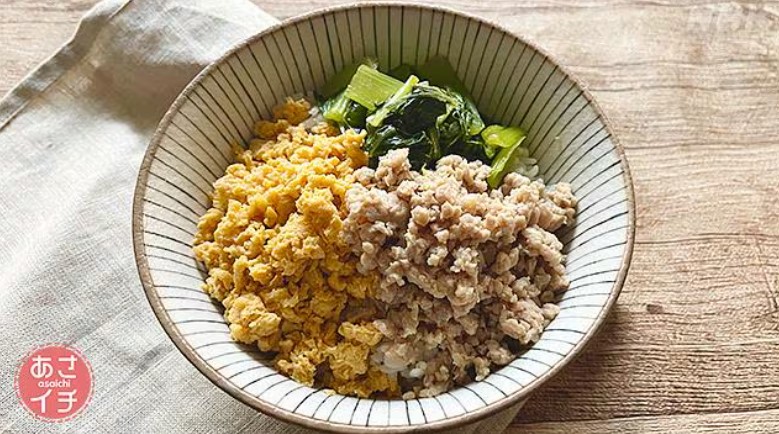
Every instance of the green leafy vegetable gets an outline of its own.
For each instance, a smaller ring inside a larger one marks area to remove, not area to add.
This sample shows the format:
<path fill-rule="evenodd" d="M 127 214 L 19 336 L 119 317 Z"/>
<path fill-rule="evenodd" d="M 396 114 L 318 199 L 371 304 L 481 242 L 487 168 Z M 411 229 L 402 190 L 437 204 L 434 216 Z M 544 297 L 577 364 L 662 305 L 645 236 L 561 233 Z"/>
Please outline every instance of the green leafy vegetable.
<path fill-rule="evenodd" d="M 347 98 L 344 90 L 336 96 L 322 103 L 320 107 L 323 117 L 328 120 L 340 125 L 355 128 L 364 126 L 367 113 L 367 109 L 361 105 Z"/>
<path fill-rule="evenodd" d="M 447 87 L 457 92 L 470 99 L 469 93 L 462 82 L 458 77 L 456 72 L 446 58 L 442 56 L 438 56 L 428 59 L 426 63 L 416 68 L 416 73 L 421 77 L 426 80 L 432 85 L 442 87 Z"/>
<path fill-rule="evenodd" d="M 403 64 L 393 69 L 388 75 L 376 70 L 376 62 L 366 61 L 346 67 L 332 78 L 320 93 L 329 98 L 320 105 L 324 118 L 343 127 L 367 129 L 365 148 L 375 166 L 379 157 L 394 149 L 407 148 L 413 169 L 431 166 L 444 155 L 455 154 L 470 160 L 481 160 L 492 165 L 488 181 L 493 188 L 499 186 L 505 174 L 515 170 L 530 176 L 536 162 L 528 157 L 528 150 L 522 146 L 525 134 L 519 127 L 496 125 L 486 127 L 473 101 L 451 65 L 445 58 L 438 56 L 417 67 Z"/>
<path fill-rule="evenodd" d="M 402 64 L 389 71 L 389 75 L 399 80 L 406 81 L 414 72 L 414 68 L 410 65 L 406 64 Z"/>
<path fill-rule="evenodd" d="M 379 126 L 394 107 L 398 101 L 399 101 L 411 92 L 414 86 L 419 83 L 419 79 L 415 76 L 411 75 L 400 88 L 385 101 L 384 105 L 367 119 L 367 123 L 374 127 Z"/>
<path fill-rule="evenodd" d="M 511 171 L 513 166 L 516 166 L 518 161 L 528 157 L 529 155 L 528 150 L 521 146 L 525 138 L 524 133 L 512 146 L 502 148 L 493 161 L 492 161 L 490 173 L 488 177 L 488 183 L 490 187 L 495 188 L 499 186 L 505 175 Z"/>
<path fill-rule="evenodd" d="M 328 80 L 319 90 L 319 94 L 322 99 L 327 99 L 335 96 L 346 88 L 352 79 L 359 67 L 363 65 L 375 70 L 378 66 L 376 59 L 366 58 L 361 61 L 353 63 L 345 66 Z"/>
<path fill-rule="evenodd" d="M 459 94 L 464 100 L 469 107 L 469 111 L 478 114 L 478 111 L 472 99 L 470 94 L 452 66 L 446 58 L 442 56 L 436 56 L 427 60 L 426 63 L 416 68 L 418 75 L 422 78 L 428 81 L 429 85 L 448 88 Z M 478 122 L 474 122 L 470 125 L 469 134 L 474 135 L 478 134 L 485 126 L 480 116 Z"/>
<path fill-rule="evenodd" d="M 496 124 L 487 127 L 481 132 L 481 136 L 485 144 L 485 151 L 488 157 L 492 158 L 502 148 L 510 147 L 525 136 L 524 132 L 518 127 L 507 127 Z"/>
<path fill-rule="evenodd" d="M 462 104 L 466 106 L 466 110 L 471 116 L 468 125 L 468 133 L 473 136 L 477 135 L 485 128 L 485 124 L 480 115 L 478 109 L 471 99 L 464 95 L 454 92 L 453 93 L 460 99 Z"/>
<path fill-rule="evenodd" d="M 380 110 L 368 118 L 367 127 L 366 150 L 374 163 L 391 149 L 409 148 L 409 161 L 415 169 L 432 164 L 444 155 L 458 154 L 470 159 L 486 160 L 482 141 L 478 134 L 484 125 L 478 112 L 462 95 L 449 89 L 440 88 L 424 83 L 411 84 L 417 78 L 412 75 L 402 89 L 411 88 L 407 93 L 399 91 L 388 100 Z"/>
<path fill-rule="evenodd" d="M 370 111 L 376 110 L 376 106 L 382 104 L 402 86 L 403 82 L 397 80 L 389 76 L 367 66 L 360 65 L 348 85 L 345 92 L 346 97 L 360 104 L 365 107 Z"/>

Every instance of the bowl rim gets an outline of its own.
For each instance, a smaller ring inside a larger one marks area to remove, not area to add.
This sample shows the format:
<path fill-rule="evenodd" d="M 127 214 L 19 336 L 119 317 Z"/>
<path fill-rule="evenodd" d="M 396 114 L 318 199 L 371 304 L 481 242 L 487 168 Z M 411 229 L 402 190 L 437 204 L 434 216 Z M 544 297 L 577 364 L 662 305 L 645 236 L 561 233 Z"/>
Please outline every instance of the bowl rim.
<path fill-rule="evenodd" d="M 159 123 L 151 139 L 140 168 L 133 197 L 132 221 L 133 249 L 140 279 L 150 306 L 165 332 L 185 358 L 215 385 L 234 398 L 246 405 L 279 420 L 308 428 L 346 434 L 369 433 L 394 434 L 424 431 L 429 432 L 438 432 L 459 427 L 477 422 L 523 402 L 537 389 L 557 374 L 583 351 L 602 327 L 623 288 L 631 262 L 635 239 L 635 199 L 632 178 L 623 147 L 614 131 L 611 121 L 589 91 L 585 83 L 563 66 L 555 57 L 532 41 L 491 20 L 447 7 L 403 1 L 383 1 L 373 2 L 359 1 L 336 6 L 321 8 L 283 20 L 235 44 L 201 70 L 184 88 L 176 98 Z M 619 158 L 626 190 L 628 210 L 628 221 L 626 241 L 617 277 L 602 310 L 578 343 L 559 361 L 542 375 L 516 392 L 477 410 L 441 420 L 417 425 L 395 426 L 359 426 L 336 423 L 297 414 L 263 401 L 232 384 L 228 379 L 205 362 L 186 341 L 173 323 L 164 307 L 153 283 L 143 244 L 144 225 L 143 212 L 143 198 L 149 175 L 150 167 L 155 157 L 165 131 L 191 92 L 221 64 L 236 53 L 277 30 L 327 14 L 356 9 L 379 7 L 396 7 L 439 12 L 475 21 L 511 36 L 530 47 L 555 66 L 581 89 L 584 96 L 603 123 L 610 136 Z"/>

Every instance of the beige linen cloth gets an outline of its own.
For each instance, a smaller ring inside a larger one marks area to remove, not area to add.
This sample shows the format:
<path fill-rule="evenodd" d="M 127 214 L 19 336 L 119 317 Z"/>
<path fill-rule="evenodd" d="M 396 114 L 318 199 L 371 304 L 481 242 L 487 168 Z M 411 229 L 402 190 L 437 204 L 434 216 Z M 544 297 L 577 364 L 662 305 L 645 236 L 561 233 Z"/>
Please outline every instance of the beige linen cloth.
<path fill-rule="evenodd" d="M 234 44 L 278 21 L 246 0 L 103 0 L 85 16 L 72 40 L 16 87 L 0 104 L 0 431 L 14 433 L 55 432 L 83 433 L 304 433 L 312 431 L 279 422 L 246 406 L 215 387 L 182 356 L 166 336 L 149 307 L 138 279 L 131 243 L 132 194 L 141 159 L 158 122 L 181 89 L 204 66 Z M 48 343 L 64 343 L 80 349 L 92 364 L 95 381 L 93 399 L 85 411 L 72 421 L 56 424 L 37 421 L 20 406 L 12 385 L 19 360 L 35 346 Z M 517 412 L 515 408 L 460 432 L 502 432 Z"/>

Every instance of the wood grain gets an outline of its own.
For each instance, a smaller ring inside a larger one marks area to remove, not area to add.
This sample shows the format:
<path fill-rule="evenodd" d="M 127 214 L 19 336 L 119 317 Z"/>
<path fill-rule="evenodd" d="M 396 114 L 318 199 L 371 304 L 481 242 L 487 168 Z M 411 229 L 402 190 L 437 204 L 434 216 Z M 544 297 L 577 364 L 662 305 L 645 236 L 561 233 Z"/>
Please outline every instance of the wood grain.
<path fill-rule="evenodd" d="M 2 0 L 0 4 L 0 60 L 0 95 L 4 95 L 9 90 L 37 65 L 41 63 L 71 37 L 81 16 L 97 2 L 93 0 L 61 0 L 57 1 L 41 0 Z"/>
<path fill-rule="evenodd" d="M 608 324 L 584 355 L 536 394 L 522 411 L 510 433 L 689 432 L 734 433 L 779 431 L 779 256 L 779 115 L 779 2 L 765 1 L 656 0 L 651 2 L 624 0 L 532 0 L 517 4 L 512 0 L 481 2 L 454 0 L 435 3 L 475 13 L 500 23 L 544 48 L 586 82 L 613 123 L 633 171 L 637 203 L 637 243 L 627 283 Z M 94 0 L 6 0 L 0 4 L 0 92 L 5 92 L 70 36 L 81 14 L 94 4 Z M 280 19 L 339 3 L 343 0 L 256 0 L 257 4 Z"/>
<path fill-rule="evenodd" d="M 639 417 L 619 419 L 594 420 L 563 422 L 544 422 L 511 427 L 507 430 L 505 434 L 552 434 L 559 433 L 598 434 L 611 432 L 622 433 L 636 433 L 663 434 L 667 433 L 682 434 L 704 433 L 717 434 L 774 433 L 779 422 L 779 411 L 774 410 L 740 413 L 696 414 L 655 417 Z"/>

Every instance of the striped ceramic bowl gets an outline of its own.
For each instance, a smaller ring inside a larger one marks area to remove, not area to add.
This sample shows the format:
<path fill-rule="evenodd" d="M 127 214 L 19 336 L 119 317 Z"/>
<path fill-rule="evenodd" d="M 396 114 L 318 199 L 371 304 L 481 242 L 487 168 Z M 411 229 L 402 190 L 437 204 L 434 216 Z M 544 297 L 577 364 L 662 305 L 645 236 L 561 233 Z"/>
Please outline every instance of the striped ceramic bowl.
<path fill-rule="evenodd" d="M 265 413 L 309 427 L 340 432 L 404 432 L 426 428 L 449 429 L 471 423 L 519 403 L 578 354 L 600 326 L 623 285 L 633 247 L 634 209 L 631 182 L 623 153 L 601 111 L 583 86 L 543 51 L 494 24 L 450 10 L 414 5 L 372 3 L 326 10 L 296 18 L 270 28 L 244 42 L 210 65 L 183 91 L 163 119 L 145 157 L 139 177 L 134 206 L 134 241 L 140 275 L 153 310 L 177 347 L 210 380 L 236 398 Z M 254 348 L 233 343 L 220 306 L 199 289 L 205 273 L 190 251 L 198 217 L 210 206 L 211 185 L 231 161 L 230 142 L 245 142 L 251 137 L 254 120 L 271 116 L 271 108 L 286 96 L 311 92 L 343 66 L 368 56 L 375 57 L 384 71 L 403 63 L 421 63 L 433 55 L 446 56 L 473 95 L 481 112 L 498 123 L 523 126 L 531 154 L 538 160 L 541 176 L 549 183 L 568 181 L 580 200 L 576 224 L 562 233 L 571 288 L 560 295 L 561 312 L 530 350 L 485 379 L 432 398 L 407 400 L 375 400 L 346 397 L 307 387 L 276 373 L 268 360 Z"/>

